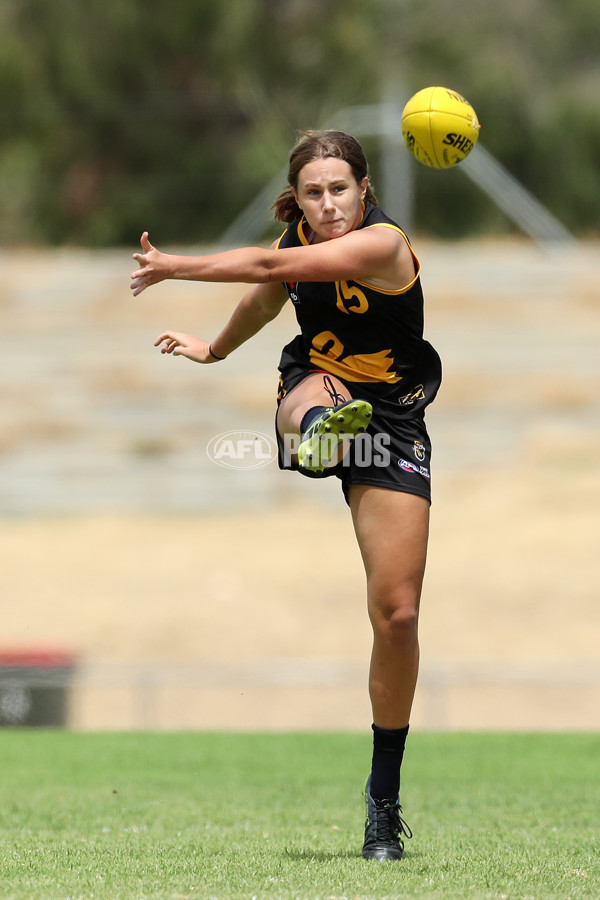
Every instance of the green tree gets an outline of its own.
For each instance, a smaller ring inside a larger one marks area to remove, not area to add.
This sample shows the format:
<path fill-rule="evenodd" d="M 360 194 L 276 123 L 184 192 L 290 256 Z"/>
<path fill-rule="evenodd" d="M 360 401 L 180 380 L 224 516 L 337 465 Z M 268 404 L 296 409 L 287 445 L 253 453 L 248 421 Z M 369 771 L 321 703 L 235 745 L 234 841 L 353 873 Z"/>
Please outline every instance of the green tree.
<path fill-rule="evenodd" d="M 429 84 L 444 84 L 460 91 L 472 101 L 483 125 L 481 141 L 570 228 L 583 233 L 597 228 L 597 202 L 600 186 L 600 105 L 596 102 L 600 73 L 600 7 L 595 0 L 510 0 L 498 4 L 451 0 L 173 0 L 167 4 L 149 0 L 0 0 L 0 239 L 4 242 L 74 242 L 98 246 L 134 242 L 141 228 L 148 227 L 162 243 L 212 241 L 281 166 L 298 129 L 326 126 L 335 111 L 345 106 L 379 102 L 385 85 L 400 84 L 407 95 Z M 500 214 L 455 172 L 433 172 L 415 165 L 418 230 L 455 236 L 507 227 Z M 378 180 L 375 142 L 366 142 Z"/>

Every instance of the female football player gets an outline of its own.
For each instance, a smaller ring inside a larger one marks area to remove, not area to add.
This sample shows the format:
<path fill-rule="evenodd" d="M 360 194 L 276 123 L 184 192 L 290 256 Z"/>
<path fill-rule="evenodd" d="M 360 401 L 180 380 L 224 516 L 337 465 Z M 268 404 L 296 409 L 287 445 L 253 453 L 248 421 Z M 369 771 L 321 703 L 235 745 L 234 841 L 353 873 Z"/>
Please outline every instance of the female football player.
<path fill-rule="evenodd" d="M 373 739 L 372 767 L 365 791 L 367 811 L 363 857 L 380 860 L 400 859 L 410 830 L 399 814 L 400 772 L 418 671 L 418 613 L 427 549 L 430 497 L 430 444 L 424 421 L 424 409 L 435 397 L 442 376 L 438 354 L 423 337 L 423 300 L 420 282 L 420 265 L 402 229 L 381 211 L 369 182 L 367 162 L 359 142 L 343 132 L 305 132 L 291 152 L 287 187 L 273 204 L 275 218 L 287 225 L 282 237 L 268 249 L 249 247 L 199 257 L 168 255 L 154 248 L 144 232 L 131 285 L 134 295 L 165 279 L 245 283 L 250 284 L 224 328 L 209 341 L 170 330 L 158 336 L 155 345 L 163 352 L 205 364 L 221 362 L 274 318 L 289 300 L 295 307 L 300 333 L 282 350 L 276 427 L 280 466 L 313 477 L 339 476 L 351 514 L 367 577 L 367 604 L 374 637 L 369 676 Z"/>

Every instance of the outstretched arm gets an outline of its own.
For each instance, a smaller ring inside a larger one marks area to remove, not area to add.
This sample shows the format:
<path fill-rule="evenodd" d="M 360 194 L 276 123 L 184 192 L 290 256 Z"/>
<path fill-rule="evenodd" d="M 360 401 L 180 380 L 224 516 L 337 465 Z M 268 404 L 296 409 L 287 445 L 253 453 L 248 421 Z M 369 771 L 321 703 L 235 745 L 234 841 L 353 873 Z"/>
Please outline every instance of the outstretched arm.
<path fill-rule="evenodd" d="M 243 248 L 202 256 L 182 256 L 163 253 L 155 248 L 149 241 L 148 232 L 143 232 L 140 242 L 143 252 L 133 253 L 133 259 L 138 262 L 139 268 L 131 276 L 131 288 L 135 297 L 148 287 L 167 279 L 212 282 L 261 284 L 271 280 L 268 263 L 269 256 L 277 251 L 258 248 Z"/>
<path fill-rule="evenodd" d="M 131 288 L 135 297 L 148 287 L 166 279 L 232 283 L 266 284 L 271 282 L 361 280 L 385 289 L 400 289 L 414 279 L 415 269 L 413 257 L 405 240 L 398 231 L 390 228 L 377 227 L 352 231 L 338 238 L 305 246 L 277 249 L 274 245 L 270 248 L 246 247 L 203 256 L 179 256 L 162 253 L 150 244 L 147 231 L 143 233 L 141 240 L 142 253 L 132 254 L 140 268 L 131 275 Z"/>

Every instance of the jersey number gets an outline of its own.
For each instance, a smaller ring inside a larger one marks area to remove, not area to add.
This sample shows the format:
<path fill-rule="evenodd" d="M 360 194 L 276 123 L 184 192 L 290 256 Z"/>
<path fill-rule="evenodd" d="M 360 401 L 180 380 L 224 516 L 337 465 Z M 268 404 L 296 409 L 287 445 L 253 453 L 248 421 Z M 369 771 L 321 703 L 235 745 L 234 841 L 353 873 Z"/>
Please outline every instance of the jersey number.
<path fill-rule="evenodd" d="M 355 286 L 350 287 L 347 281 L 336 282 L 336 290 L 337 298 L 336 305 L 343 313 L 363 313 L 367 311 L 369 306 L 367 298 L 363 291 L 359 288 Z M 353 300 L 357 300 L 355 304 L 349 304 Z"/>

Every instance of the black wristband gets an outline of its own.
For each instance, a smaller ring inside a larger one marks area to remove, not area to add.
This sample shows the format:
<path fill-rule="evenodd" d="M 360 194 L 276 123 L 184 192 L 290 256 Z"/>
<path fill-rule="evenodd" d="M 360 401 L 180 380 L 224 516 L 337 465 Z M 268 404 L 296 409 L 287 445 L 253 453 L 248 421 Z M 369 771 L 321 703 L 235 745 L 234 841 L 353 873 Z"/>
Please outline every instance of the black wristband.
<path fill-rule="evenodd" d="M 209 345 L 209 354 L 213 356 L 213 358 L 217 360 L 218 361 L 222 361 L 226 359 L 226 357 L 222 357 L 215 354 L 212 349 L 212 345 L 210 343 Z"/>

